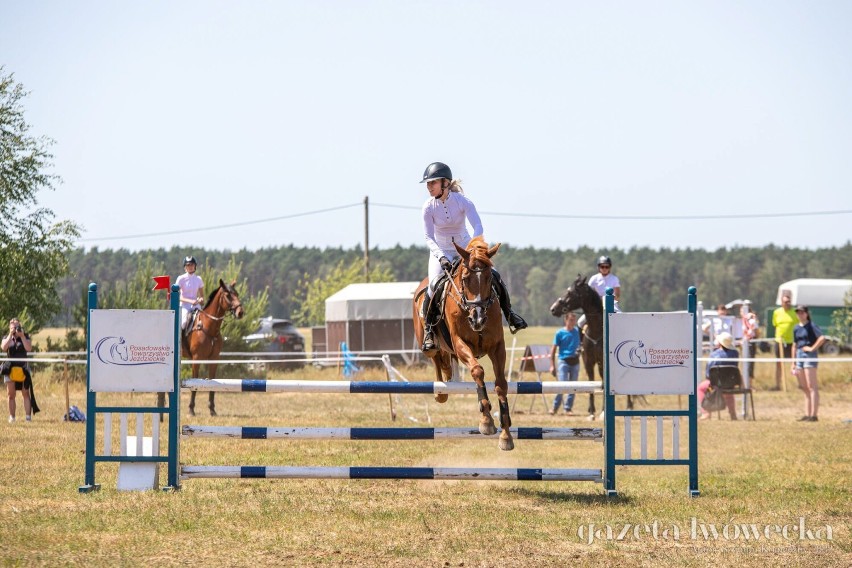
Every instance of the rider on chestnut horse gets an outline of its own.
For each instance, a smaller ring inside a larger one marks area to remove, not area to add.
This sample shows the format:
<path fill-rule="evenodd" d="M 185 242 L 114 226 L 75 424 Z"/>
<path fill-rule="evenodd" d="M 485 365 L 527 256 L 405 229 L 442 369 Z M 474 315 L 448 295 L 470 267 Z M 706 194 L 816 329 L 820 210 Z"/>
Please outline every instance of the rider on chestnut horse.
<path fill-rule="evenodd" d="M 474 237 L 481 237 L 483 233 L 482 224 L 474 203 L 465 196 L 459 180 L 453 179 L 449 166 L 440 162 L 435 162 L 427 166 L 420 184 L 425 182 L 430 196 L 421 208 L 427 244 L 430 250 L 428 273 L 429 286 L 426 292 L 427 296 L 422 305 L 421 318 L 424 322 L 424 338 L 421 351 L 428 354 L 437 350 L 433 329 L 440 318 L 439 306 L 444 284 L 453 267 L 451 260 L 459 257 L 454 245 L 464 249 L 471 240 L 465 221 L 470 222 Z M 512 311 L 509 293 L 498 272 L 491 267 L 494 288 L 498 296 L 501 309 L 513 334 L 528 326 L 523 318 Z"/>

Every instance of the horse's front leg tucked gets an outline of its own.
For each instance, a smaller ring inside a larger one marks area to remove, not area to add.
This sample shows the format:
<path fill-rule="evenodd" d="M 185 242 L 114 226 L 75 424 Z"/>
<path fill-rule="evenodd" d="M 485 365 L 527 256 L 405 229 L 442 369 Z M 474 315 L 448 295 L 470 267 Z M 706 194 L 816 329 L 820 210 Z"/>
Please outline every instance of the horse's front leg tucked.
<path fill-rule="evenodd" d="M 481 415 L 479 427 L 480 433 L 484 435 L 492 435 L 496 433 L 496 429 L 492 415 L 492 407 L 490 403 L 484 381 L 484 370 L 472 352 L 469 345 L 455 337 L 454 346 L 455 354 L 459 361 L 468 368 L 474 381 L 477 386 L 477 396 L 479 403 L 479 408 Z"/>
<path fill-rule="evenodd" d="M 481 415 L 479 427 L 480 433 L 484 435 L 491 435 L 495 434 L 497 430 L 491 413 L 492 408 L 484 382 L 481 378 L 477 381 L 477 397 L 479 401 L 479 408 Z M 481 367 L 476 367 L 480 370 L 481 376 L 485 376 Z"/>
<path fill-rule="evenodd" d="M 443 383 L 451 380 L 450 356 L 442 351 L 438 351 L 431 358 L 435 367 L 436 377 L 436 381 Z M 435 399 L 437 403 L 445 403 L 448 399 L 448 393 L 435 393 Z"/>
<path fill-rule="evenodd" d="M 514 444 L 510 429 L 511 427 L 511 419 L 509 409 L 507 393 L 508 393 L 508 386 L 506 378 L 503 372 L 505 361 L 505 356 L 500 357 L 498 354 L 497 361 L 493 358 L 495 377 L 495 392 L 498 398 L 500 427 L 501 431 L 499 442 L 499 448 L 504 451 L 510 451 L 514 449 Z"/>
<path fill-rule="evenodd" d="M 492 408 L 484 382 L 484 370 L 471 355 L 473 365 L 469 367 L 472 377 L 477 385 L 477 396 L 479 403 L 479 408 L 481 415 L 479 427 L 480 433 L 484 435 L 492 435 L 496 433 L 496 429 L 492 414 Z"/>

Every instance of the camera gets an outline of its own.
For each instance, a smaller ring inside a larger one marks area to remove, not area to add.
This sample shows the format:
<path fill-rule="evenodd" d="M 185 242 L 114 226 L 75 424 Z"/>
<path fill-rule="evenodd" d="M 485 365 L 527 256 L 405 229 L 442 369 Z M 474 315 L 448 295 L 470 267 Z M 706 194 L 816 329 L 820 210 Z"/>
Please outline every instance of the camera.
<path fill-rule="evenodd" d="M 22 332 L 22 327 L 19 325 L 18 324 L 15 328 L 15 331 L 19 333 Z"/>

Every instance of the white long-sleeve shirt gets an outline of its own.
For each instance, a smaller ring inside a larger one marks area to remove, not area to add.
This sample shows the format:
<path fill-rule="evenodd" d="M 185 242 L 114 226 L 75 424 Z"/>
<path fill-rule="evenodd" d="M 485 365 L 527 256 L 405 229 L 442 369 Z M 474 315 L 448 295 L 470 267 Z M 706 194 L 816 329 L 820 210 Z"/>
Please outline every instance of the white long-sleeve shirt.
<path fill-rule="evenodd" d="M 481 220 L 473 202 L 460 192 L 450 192 L 445 201 L 429 197 L 423 205 L 422 210 L 426 241 L 430 251 L 429 278 L 431 282 L 440 272 L 439 258 L 444 256 L 451 260 L 459 255 L 453 246 L 453 241 L 463 248 L 467 246 L 472 237 L 481 236 L 483 232 Z M 472 236 L 468 231 L 465 221 L 469 222 L 472 229 Z"/>

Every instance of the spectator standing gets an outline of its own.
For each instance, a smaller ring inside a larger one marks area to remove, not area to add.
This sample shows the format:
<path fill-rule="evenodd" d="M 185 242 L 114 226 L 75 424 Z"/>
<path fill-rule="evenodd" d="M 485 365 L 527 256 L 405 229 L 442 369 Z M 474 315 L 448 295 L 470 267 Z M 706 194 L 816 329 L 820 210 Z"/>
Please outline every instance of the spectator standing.
<path fill-rule="evenodd" d="M 819 403 L 819 395 L 817 379 L 818 350 L 826 340 L 819 327 L 811 321 L 808 307 L 800 304 L 795 310 L 799 323 L 795 326 L 793 334 L 796 347 L 796 360 L 793 364 L 793 374 L 798 378 L 799 386 L 803 390 L 805 398 L 805 408 L 806 414 L 799 419 L 801 421 L 814 422 L 818 420 L 817 416 Z"/>
<path fill-rule="evenodd" d="M 741 308 L 742 330 L 743 330 L 742 347 L 743 357 L 748 358 L 755 358 L 755 344 L 754 342 L 758 335 L 759 329 L 759 321 L 757 316 L 751 308 L 751 301 L 745 300 Z M 754 378 L 754 362 L 747 362 L 745 366 L 749 369 L 746 374 L 750 380 Z"/>
<path fill-rule="evenodd" d="M 175 283 L 180 289 L 181 315 L 181 329 L 185 330 L 190 312 L 202 308 L 204 301 L 204 295 L 203 291 L 204 283 L 200 276 L 196 275 L 197 262 L 194 256 L 186 256 L 184 262 L 185 273 L 177 278 Z"/>
<path fill-rule="evenodd" d="M 3 367 L 3 378 L 7 388 L 9 416 L 8 421 L 11 423 L 16 421 L 16 391 L 21 390 L 23 398 L 26 422 L 32 420 L 32 409 L 31 394 L 32 381 L 30 372 L 26 363 L 21 361 L 6 361 Z M 0 344 L 0 349 L 5 350 L 9 359 L 24 359 L 32 348 L 30 337 L 23 329 L 18 318 L 12 318 L 9 323 L 9 331 Z"/>
<path fill-rule="evenodd" d="M 775 329 L 775 355 L 777 359 L 793 359 L 793 331 L 799 320 L 794 309 L 792 307 L 792 293 L 788 290 L 781 290 L 781 306 L 773 311 L 772 319 L 772 323 Z M 774 390 L 781 390 L 782 386 L 783 368 L 783 361 L 776 361 L 776 384 Z"/>
<path fill-rule="evenodd" d="M 739 353 L 734 347 L 734 341 L 732 335 L 727 332 L 722 332 L 716 336 L 715 343 L 717 347 L 710 355 L 710 360 L 706 366 L 705 375 L 705 379 L 699 385 L 697 390 L 698 402 L 698 407 L 701 412 L 699 419 L 709 419 L 712 415 L 702 408 L 702 404 L 710 385 L 710 369 L 715 366 L 738 366 Z M 724 398 L 731 420 L 737 420 L 734 396 L 730 394 L 725 394 Z"/>
<path fill-rule="evenodd" d="M 716 310 L 717 312 L 717 316 L 714 320 L 714 337 L 724 332 L 729 334 L 732 333 L 732 319 L 725 304 L 718 304 Z"/>
<path fill-rule="evenodd" d="M 580 367 L 579 356 L 580 339 L 579 332 L 576 326 L 578 316 L 573 312 L 569 312 L 563 316 L 564 327 L 556 332 L 550 356 L 551 360 L 550 373 L 560 381 L 578 381 Z M 573 415 L 572 411 L 575 393 L 567 393 L 565 397 L 564 409 L 567 416 Z M 556 393 L 550 414 L 556 414 L 563 399 L 563 393 Z"/>

